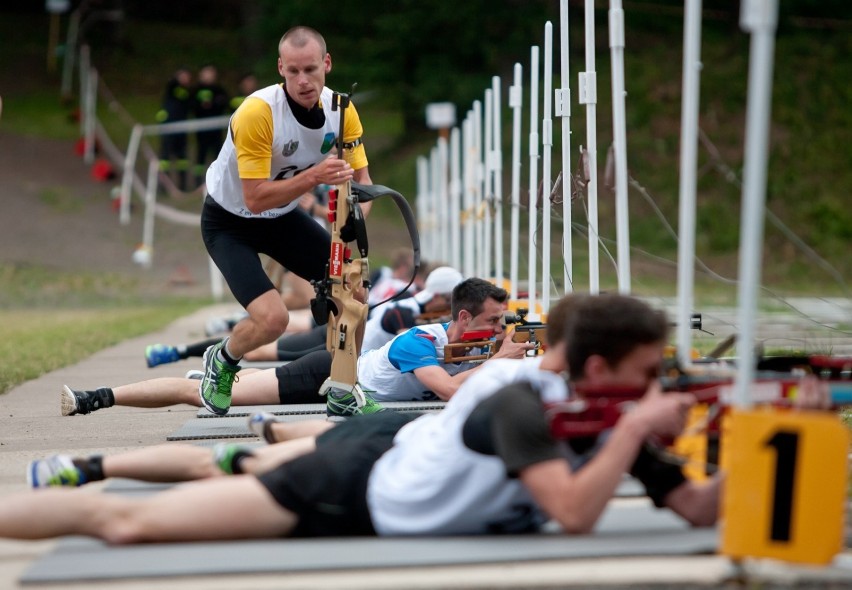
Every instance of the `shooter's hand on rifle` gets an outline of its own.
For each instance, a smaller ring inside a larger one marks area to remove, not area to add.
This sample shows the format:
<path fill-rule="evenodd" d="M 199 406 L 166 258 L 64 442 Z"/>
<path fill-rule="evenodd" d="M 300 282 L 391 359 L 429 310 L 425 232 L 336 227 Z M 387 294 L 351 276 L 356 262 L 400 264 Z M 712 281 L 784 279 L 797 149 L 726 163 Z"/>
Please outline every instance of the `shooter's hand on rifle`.
<path fill-rule="evenodd" d="M 645 437 L 654 436 L 664 439 L 672 439 L 681 433 L 685 426 L 689 409 L 697 402 L 694 395 L 686 393 L 663 393 L 662 388 L 659 381 L 655 381 L 642 398 L 638 400 L 622 419 L 635 421 L 636 425 L 645 432 Z"/>
<path fill-rule="evenodd" d="M 316 165 L 311 169 L 314 175 L 315 184 L 339 185 L 354 179 L 354 171 L 348 162 L 339 158 L 336 152 L 331 152 L 329 156 Z"/>
<path fill-rule="evenodd" d="M 521 359 L 525 357 L 528 351 L 535 349 L 536 344 L 528 341 L 516 342 L 513 337 L 514 328 L 509 326 L 502 334 L 497 337 L 501 342 L 499 349 L 491 358 L 500 358 Z"/>

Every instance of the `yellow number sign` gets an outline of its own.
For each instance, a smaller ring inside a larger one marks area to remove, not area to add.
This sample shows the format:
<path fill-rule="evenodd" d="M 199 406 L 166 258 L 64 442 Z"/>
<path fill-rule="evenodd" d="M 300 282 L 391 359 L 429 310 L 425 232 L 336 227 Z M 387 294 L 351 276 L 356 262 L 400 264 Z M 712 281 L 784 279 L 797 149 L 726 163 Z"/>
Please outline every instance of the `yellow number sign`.
<path fill-rule="evenodd" d="M 691 408 L 683 434 L 676 438 L 671 449 L 676 455 L 687 459 L 682 469 L 685 475 L 690 479 L 696 481 L 705 481 L 708 477 L 708 467 L 711 463 L 708 459 L 708 437 L 706 429 L 706 425 L 710 408 L 707 404 L 697 404 Z"/>
<path fill-rule="evenodd" d="M 849 432 L 836 415 L 826 412 L 789 411 L 764 408 L 753 410 L 734 410 L 725 418 L 722 437 L 722 468 L 726 475 L 721 507 L 722 523 L 721 553 L 734 558 L 764 557 L 809 564 L 828 564 L 842 548 L 847 479 L 847 455 L 849 444 Z"/>

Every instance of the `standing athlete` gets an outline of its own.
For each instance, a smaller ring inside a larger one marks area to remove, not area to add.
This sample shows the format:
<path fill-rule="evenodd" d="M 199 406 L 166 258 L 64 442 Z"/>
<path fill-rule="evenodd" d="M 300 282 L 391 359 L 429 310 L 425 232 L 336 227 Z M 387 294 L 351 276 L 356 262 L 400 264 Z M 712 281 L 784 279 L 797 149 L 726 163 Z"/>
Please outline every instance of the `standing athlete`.
<path fill-rule="evenodd" d="M 229 338 L 207 350 L 204 356 L 204 375 L 199 390 L 203 405 L 215 414 L 226 415 L 231 403 L 231 387 L 243 354 L 277 339 L 286 329 L 290 318 L 287 308 L 264 270 L 259 254 L 264 253 L 298 276 L 308 280 L 322 280 L 330 249 L 330 235 L 299 206 L 299 198 L 319 185 L 338 185 L 351 180 L 371 185 L 365 151 L 361 143 L 362 127 L 354 105 L 348 104 L 341 147 L 346 149 L 347 160 L 341 159 L 336 149 L 341 111 L 332 109 L 333 92 L 325 86 L 325 77 L 333 66 L 322 35 L 310 28 L 299 26 L 286 31 L 279 43 L 278 71 L 285 81 L 259 90 L 248 96 L 231 118 L 227 137 L 216 161 L 207 169 L 207 192 L 201 219 L 202 234 L 206 248 L 248 316 L 235 326 Z"/>

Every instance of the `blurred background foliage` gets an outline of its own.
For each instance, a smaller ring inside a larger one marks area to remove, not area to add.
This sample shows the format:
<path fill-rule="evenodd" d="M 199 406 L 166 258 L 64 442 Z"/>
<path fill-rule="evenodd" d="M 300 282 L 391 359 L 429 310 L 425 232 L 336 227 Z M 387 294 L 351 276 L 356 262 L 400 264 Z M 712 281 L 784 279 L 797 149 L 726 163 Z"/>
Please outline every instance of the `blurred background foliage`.
<path fill-rule="evenodd" d="M 94 62 L 126 108 L 145 122 L 151 122 L 165 81 L 179 65 L 217 64 L 226 87 L 234 88 L 241 73 L 254 72 L 264 84 L 278 82 L 275 66 L 277 42 L 284 30 L 298 24 L 313 26 L 325 35 L 335 65 L 328 84 L 343 91 L 358 82 L 355 100 L 364 120 L 373 178 L 410 196 L 415 193 L 414 160 L 434 146 L 435 133 L 425 128 L 424 106 L 433 101 L 453 101 L 460 121 L 498 74 L 505 89 L 511 82 L 513 64 L 522 63 L 527 87 L 530 45 L 542 45 L 544 22 L 552 20 L 558 44 L 559 0 L 470 0 L 460 3 L 432 0 L 317 2 L 313 0 L 180 0 L 84 0 L 70 3 L 94 11 L 122 10 L 122 20 L 97 22 L 86 31 Z M 835 277 L 852 275 L 852 259 L 845 254 L 852 239 L 852 171 L 849 146 L 852 139 L 852 15 L 848 0 L 781 0 L 774 81 L 768 208 L 835 268 Z M 676 227 L 677 211 L 683 29 L 683 2 L 674 0 L 624 0 L 626 32 L 627 141 L 630 173 L 652 198 L 631 192 L 631 240 L 637 249 L 672 258 L 677 242 L 660 224 L 660 212 Z M 735 275 L 740 192 L 737 182 L 742 170 L 749 36 L 739 28 L 739 0 L 703 1 L 701 125 L 707 140 L 699 151 L 698 254 L 724 274 Z M 51 114 L 31 72 L 14 58 L 23 46 L 43 52 L 47 31 L 43 2 L 4 5 L 0 54 L 7 75 L 21 81 L 3 92 L 9 104 L 29 89 L 26 104 L 48 121 Z M 766 280 L 790 281 L 809 288 L 814 281 L 836 285 L 777 228 L 768 223 Z M 598 74 L 598 157 L 602 172 L 611 140 L 610 75 L 606 1 L 596 1 L 596 67 Z M 572 147 L 585 143 L 585 109 L 577 104 L 576 77 L 584 68 L 583 0 L 570 0 Z M 614 236 L 612 191 L 601 188 L 601 235 Z M 508 155 L 510 120 L 504 94 L 504 155 Z M 15 18 L 44 23 L 34 38 L 31 27 L 15 27 Z M 560 86 L 558 52 L 554 59 L 554 87 Z M 640 272 L 652 255 L 635 259 Z M 525 142 L 530 123 L 525 113 L 522 132 Z M 554 143 L 561 141 L 556 123 Z M 508 188 L 509 165 L 503 167 Z"/>

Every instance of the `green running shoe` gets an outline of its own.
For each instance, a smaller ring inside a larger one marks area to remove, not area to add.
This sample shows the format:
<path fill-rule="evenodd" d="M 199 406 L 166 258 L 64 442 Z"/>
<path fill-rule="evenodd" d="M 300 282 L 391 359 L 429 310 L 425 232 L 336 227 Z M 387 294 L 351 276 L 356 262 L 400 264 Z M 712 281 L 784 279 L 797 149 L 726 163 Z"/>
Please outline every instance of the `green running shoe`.
<path fill-rule="evenodd" d="M 344 421 L 353 416 L 371 414 L 381 412 L 387 410 L 382 405 L 374 400 L 367 391 L 361 390 L 360 386 L 356 384 L 355 388 L 363 395 L 365 401 L 363 405 L 359 406 L 356 396 L 352 391 L 346 391 L 335 388 L 331 388 L 327 393 L 327 419 L 330 421 Z"/>
<path fill-rule="evenodd" d="M 203 406 L 215 415 L 226 415 L 231 405 L 232 385 L 237 379 L 237 372 L 242 368 L 238 365 L 234 365 L 220 360 L 218 353 L 225 345 L 224 341 L 207 348 L 203 356 L 204 375 L 199 386 L 199 393 Z"/>
<path fill-rule="evenodd" d="M 229 475 L 233 475 L 242 472 L 238 465 L 239 461 L 252 454 L 250 449 L 240 445 L 231 443 L 220 443 L 214 446 L 213 453 L 214 462 L 220 470 Z"/>

